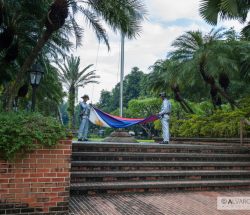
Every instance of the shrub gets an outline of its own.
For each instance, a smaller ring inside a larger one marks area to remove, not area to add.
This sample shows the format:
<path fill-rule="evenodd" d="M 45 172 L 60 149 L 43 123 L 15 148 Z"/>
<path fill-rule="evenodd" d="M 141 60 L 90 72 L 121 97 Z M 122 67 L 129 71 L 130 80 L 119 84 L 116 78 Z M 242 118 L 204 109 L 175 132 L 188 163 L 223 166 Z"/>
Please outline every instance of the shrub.
<path fill-rule="evenodd" d="M 239 137 L 239 128 L 240 118 L 248 118 L 247 110 L 238 109 L 231 112 L 221 110 L 215 111 L 212 115 L 208 116 L 187 115 L 186 119 L 177 119 L 173 117 L 170 122 L 171 132 L 171 136 L 182 137 Z"/>
<path fill-rule="evenodd" d="M 250 98 L 245 98 L 240 101 L 240 108 L 233 110 L 229 109 L 229 105 L 224 105 L 222 109 L 215 111 L 211 112 L 207 103 L 203 103 L 197 104 L 195 108 L 196 114 L 183 114 L 181 120 L 176 114 L 172 114 L 170 120 L 170 126 L 171 136 L 178 137 L 239 137 L 239 126 L 241 118 L 250 119 Z M 160 121 L 155 121 L 155 129 L 161 130 L 161 125 Z M 245 128 L 249 131 L 250 129 L 250 125 Z"/>
<path fill-rule="evenodd" d="M 65 138 L 66 134 L 65 130 L 54 118 L 50 117 L 45 117 L 40 114 L 36 113 L 22 113 L 12 112 L 8 113 L 2 112 L 0 115 L 0 149 L 1 155 L 4 159 L 9 160 L 14 159 L 16 154 L 24 154 L 24 153 L 35 149 L 41 146 L 51 147 L 55 145 L 59 139 Z"/>

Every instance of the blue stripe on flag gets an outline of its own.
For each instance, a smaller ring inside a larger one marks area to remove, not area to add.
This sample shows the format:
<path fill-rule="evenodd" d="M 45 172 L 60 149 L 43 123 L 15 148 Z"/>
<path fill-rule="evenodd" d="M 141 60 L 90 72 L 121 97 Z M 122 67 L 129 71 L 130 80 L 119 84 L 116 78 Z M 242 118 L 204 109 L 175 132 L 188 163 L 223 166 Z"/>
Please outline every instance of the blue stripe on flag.
<path fill-rule="evenodd" d="M 118 119 L 106 114 L 98 109 L 94 108 L 99 116 L 111 127 L 116 128 L 125 128 L 139 123 L 145 120 L 145 119 L 136 120 L 132 119 L 134 120 L 126 119 Z"/>

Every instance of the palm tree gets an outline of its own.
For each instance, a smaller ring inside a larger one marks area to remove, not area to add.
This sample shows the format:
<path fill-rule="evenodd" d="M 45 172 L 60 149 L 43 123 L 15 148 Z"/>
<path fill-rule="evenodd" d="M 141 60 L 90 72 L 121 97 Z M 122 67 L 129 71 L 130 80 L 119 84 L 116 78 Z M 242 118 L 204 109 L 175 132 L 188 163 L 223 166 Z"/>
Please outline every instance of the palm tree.
<path fill-rule="evenodd" d="M 236 19 L 243 23 L 244 21 L 245 23 L 250 7 L 250 2 L 247 0 L 201 0 L 200 9 L 200 13 L 203 18 L 209 23 L 215 25 L 216 25 L 219 18 L 224 19 Z"/>
<path fill-rule="evenodd" d="M 75 57 L 72 55 L 66 59 L 66 63 L 62 64 L 64 65 L 57 64 L 60 69 L 59 73 L 58 73 L 60 80 L 67 89 L 68 91 L 68 103 L 69 105 L 68 110 L 70 121 L 70 127 L 74 127 L 74 119 L 75 99 L 77 91 L 79 87 L 84 87 L 88 84 L 93 83 L 99 83 L 96 79 L 100 77 L 95 74 L 95 70 L 89 71 L 88 70 L 94 65 L 92 64 L 88 65 L 88 66 L 81 70 L 80 69 L 80 59 L 79 57 Z"/>
<path fill-rule="evenodd" d="M 72 31 L 74 31 L 78 42 L 81 37 L 82 30 L 77 23 L 75 19 L 76 12 L 80 12 L 87 22 L 94 30 L 99 41 L 103 40 L 109 48 L 108 38 L 105 30 L 101 24 L 101 20 L 104 20 L 114 31 L 118 30 L 124 33 L 128 38 L 134 37 L 140 32 L 140 22 L 143 18 L 145 13 L 144 7 L 140 0 L 126 0 L 122 1 L 114 0 L 89 0 L 85 1 L 75 0 L 54 0 L 47 12 L 45 22 L 44 24 L 45 28 L 37 42 L 37 43 L 25 60 L 16 76 L 16 78 L 9 90 L 7 110 L 11 110 L 11 106 L 16 90 L 21 84 L 23 78 L 37 57 L 44 46 L 52 36 L 56 32 L 63 27 L 66 21 L 69 20 L 72 24 Z"/>
<path fill-rule="evenodd" d="M 227 75 L 231 74 L 238 73 L 239 69 L 237 63 L 231 58 L 230 54 L 233 53 L 233 46 L 227 42 L 226 37 L 229 33 L 221 29 L 212 29 L 208 34 L 204 35 L 199 31 L 189 31 L 179 37 L 173 42 L 172 46 L 177 49 L 173 51 L 168 55 L 172 58 L 171 59 L 178 62 L 181 66 L 177 74 L 182 76 L 186 81 L 190 80 L 190 82 L 193 81 L 199 82 L 201 77 L 204 81 L 204 82 L 210 86 L 210 93 L 214 104 L 219 103 L 221 99 L 218 93 L 227 100 L 232 106 L 236 106 L 235 101 L 229 97 L 228 93 L 220 88 L 215 79 L 221 73 L 227 73 Z"/>
<path fill-rule="evenodd" d="M 171 88 L 174 94 L 174 97 L 177 102 L 179 102 L 179 103 L 184 111 L 187 113 L 195 114 L 194 113 L 194 112 L 190 106 L 182 96 L 181 94 L 179 85 L 176 83 L 175 83 L 171 85 Z"/>
<path fill-rule="evenodd" d="M 12 82 L 16 78 L 16 74 L 20 71 L 22 64 L 30 53 L 32 49 L 36 44 L 39 37 L 43 30 L 43 26 L 44 14 L 48 5 L 48 1 L 42 1 L 36 0 L 30 1 L 22 0 L 18 1 L 12 0 L 4 1 L 6 0 L 0 0 L 0 17 L 2 18 L 0 28 L 0 47 L 3 49 L 0 53 L 0 65 L 1 69 L 0 82 L 4 89 L 2 95 L 3 105 L 5 108 L 8 98 L 10 98 Z M 68 25 L 52 35 L 51 39 L 44 46 L 36 60 L 46 67 L 44 62 L 47 62 L 55 60 L 60 57 L 63 56 L 72 49 L 73 45 L 70 41 L 70 35 L 67 35 L 66 29 Z M 21 86 L 25 86 L 24 82 L 26 81 L 27 73 L 24 74 L 20 84 L 16 90 L 19 91 Z M 13 38 L 11 42 L 9 38 Z M 14 96 L 18 95 L 17 92 Z"/>
<path fill-rule="evenodd" d="M 180 78 L 176 77 L 176 76 L 175 72 L 178 66 L 174 61 L 168 59 L 164 61 L 162 60 L 156 61 L 154 65 L 149 68 L 153 69 L 153 71 L 149 74 L 147 78 L 148 86 L 149 89 L 157 93 L 161 91 L 165 91 L 169 89 L 171 89 L 174 94 L 174 97 L 177 102 L 179 102 L 184 111 L 188 113 L 194 113 L 190 106 L 189 105 L 183 97 L 181 96 L 179 84 L 176 82 L 180 82 Z"/>
<path fill-rule="evenodd" d="M 238 20 L 242 23 L 246 22 L 247 16 L 250 9 L 250 1 L 248 0 L 202 0 L 200 6 L 200 13 L 201 15 L 209 24 L 216 25 L 219 19 L 219 18 L 224 20 L 227 19 L 234 19 Z M 245 38 L 249 40 L 250 36 L 250 22 L 248 22 L 248 23 L 242 30 L 242 34 Z"/>

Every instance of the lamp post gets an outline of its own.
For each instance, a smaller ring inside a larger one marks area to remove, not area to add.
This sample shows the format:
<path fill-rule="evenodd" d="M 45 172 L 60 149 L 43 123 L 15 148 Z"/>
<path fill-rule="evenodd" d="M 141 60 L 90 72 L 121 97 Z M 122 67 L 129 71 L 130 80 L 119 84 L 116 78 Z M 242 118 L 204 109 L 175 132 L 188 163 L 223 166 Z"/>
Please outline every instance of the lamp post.
<path fill-rule="evenodd" d="M 31 110 L 34 111 L 35 111 L 35 107 L 36 93 L 36 89 L 40 83 L 42 77 L 44 72 L 43 72 L 42 68 L 40 64 L 37 63 L 35 64 L 31 67 L 30 76 L 30 81 L 32 88 L 32 103 Z"/>

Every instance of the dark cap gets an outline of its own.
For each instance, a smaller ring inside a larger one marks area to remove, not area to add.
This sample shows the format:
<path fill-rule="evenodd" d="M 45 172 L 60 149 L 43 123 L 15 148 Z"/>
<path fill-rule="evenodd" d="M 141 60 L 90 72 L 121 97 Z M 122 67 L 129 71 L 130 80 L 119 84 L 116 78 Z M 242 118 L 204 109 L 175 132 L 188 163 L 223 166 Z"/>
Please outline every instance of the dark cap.
<path fill-rule="evenodd" d="M 161 97 L 166 97 L 166 93 L 164 92 L 162 92 L 158 95 Z"/>
<path fill-rule="evenodd" d="M 81 98 L 85 99 L 84 98 L 90 99 L 89 98 L 89 96 L 85 94 L 85 96 L 84 94 Z"/>

